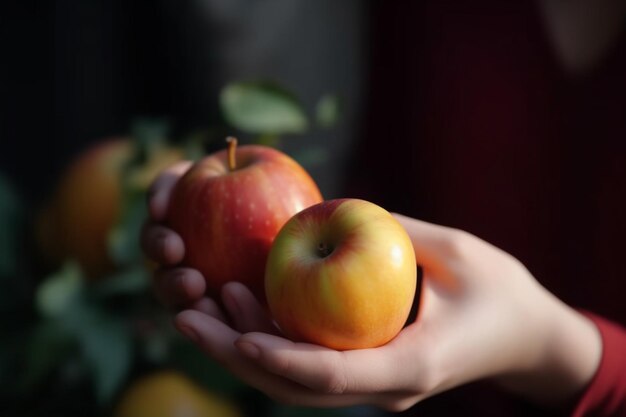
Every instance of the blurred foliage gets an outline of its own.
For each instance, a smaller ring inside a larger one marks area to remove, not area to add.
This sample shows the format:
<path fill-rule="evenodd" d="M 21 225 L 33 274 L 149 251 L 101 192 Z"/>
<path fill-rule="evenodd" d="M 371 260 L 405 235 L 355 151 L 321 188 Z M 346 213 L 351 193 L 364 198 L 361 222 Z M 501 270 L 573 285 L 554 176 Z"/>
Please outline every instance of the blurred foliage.
<path fill-rule="evenodd" d="M 244 133 L 255 135 L 254 142 L 269 146 L 280 147 L 280 138 L 285 135 L 306 133 L 314 126 L 324 129 L 331 128 L 339 121 L 340 109 L 338 97 L 330 94 L 321 97 L 316 106 L 314 118 L 315 123 L 312 123 L 302 104 L 295 95 L 283 87 L 274 83 L 265 81 L 255 82 L 237 82 L 225 86 L 220 93 L 220 104 L 223 117 L 230 126 Z M 305 167 L 324 161 L 316 157 L 308 158 L 307 154 L 310 149 L 305 149 L 303 155 L 304 163 L 299 160 Z M 313 148 L 314 152 L 319 156 L 319 149 Z"/>
<path fill-rule="evenodd" d="M 125 391 L 140 377 L 162 369 L 169 369 L 184 375 L 204 390 L 236 404 L 246 415 L 283 417 L 295 415 L 337 416 L 350 415 L 349 410 L 314 410 L 279 406 L 258 392 L 243 384 L 179 335 L 173 328 L 170 315 L 153 297 L 150 286 L 150 267 L 140 250 L 138 236 L 147 215 L 146 198 L 149 183 L 159 171 L 153 162 L 169 149 L 183 150 L 179 156 L 196 160 L 215 148 L 216 143 L 228 134 L 247 137 L 244 142 L 261 143 L 279 147 L 282 137 L 307 133 L 311 128 L 331 128 L 339 118 L 339 100 L 331 95 L 321 97 L 311 120 L 294 94 L 276 84 L 267 82 L 239 82 L 226 85 L 218 97 L 225 125 L 207 127 L 182 138 L 171 138 L 169 120 L 140 119 L 133 123 L 128 134 L 133 145 L 133 154 L 121 168 L 119 177 L 121 194 L 118 219 L 108 232 L 105 241 L 112 268 L 96 279 L 87 276 L 76 259 L 70 257 L 50 263 L 37 245 L 37 212 L 45 208 L 26 208 L 7 179 L 0 176 L 0 357 L 0 416 L 84 415 L 110 416 Z M 324 162 L 327 155 L 323 148 L 314 147 L 301 151 L 297 158 L 305 167 Z M 60 235 L 52 240 L 62 240 Z"/>
<path fill-rule="evenodd" d="M 340 111 L 340 100 L 336 95 L 328 94 L 322 97 L 318 102 L 316 106 L 316 112 L 315 116 L 317 125 L 322 128 L 331 128 L 338 122 Z"/>
<path fill-rule="evenodd" d="M 16 272 L 16 264 L 18 249 L 16 244 L 23 211 L 21 202 L 17 195 L 10 185 L 7 179 L 0 175 L 0 273 L 0 279 L 14 275 Z"/>
<path fill-rule="evenodd" d="M 224 117 L 228 123 L 244 132 L 262 135 L 276 135 L 294 133 L 303 133 L 307 131 L 309 123 L 301 104 L 291 93 L 275 84 L 263 82 L 249 82 L 247 83 L 237 83 L 226 86 L 222 91 L 220 97 L 220 102 Z"/>

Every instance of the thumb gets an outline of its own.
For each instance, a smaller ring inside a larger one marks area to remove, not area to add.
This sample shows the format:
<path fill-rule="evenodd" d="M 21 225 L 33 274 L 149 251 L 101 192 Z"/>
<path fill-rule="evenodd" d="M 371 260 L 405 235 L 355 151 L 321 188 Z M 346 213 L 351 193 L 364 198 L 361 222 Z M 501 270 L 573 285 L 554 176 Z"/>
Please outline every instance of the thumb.
<path fill-rule="evenodd" d="M 416 255 L 416 262 L 427 270 L 433 271 L 438 275 L 448 270 L 447 265 L 450 258 L 454 253 L 455 243 L 463 232 L 459 230 L 426 222 L 395 213 L 393 213 L 394 218 L 403 226 L 410 238 Z"/>
<path fill-rule="evenodd" d="M 151 218 L 156 221 L 162 221 L 165 217 L 171 194 L 178 180 L 188 171 L 192 164 L 192 161 L 181 161 L 162 171 L 152 183 L 148 192 L 148 207 Z"/>

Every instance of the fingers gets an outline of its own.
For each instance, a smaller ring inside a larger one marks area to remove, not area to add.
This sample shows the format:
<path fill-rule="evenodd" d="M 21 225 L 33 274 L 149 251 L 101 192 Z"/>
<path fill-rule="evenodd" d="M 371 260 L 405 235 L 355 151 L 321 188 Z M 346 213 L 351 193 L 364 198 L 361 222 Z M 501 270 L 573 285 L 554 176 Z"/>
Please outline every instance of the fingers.
<path fill-rule="evenodd" d="M 224 285 L 222 289 L 222 300 L 231 318 L 236 329 L 243 333 L 251 332 L 255 331 L 273 334 L 277 334 L 278 332 L 265 309 L 247 287 L 240 283 L 236 282 L 232 282 Z"/>
<path fill-rule="evenodd" d="M 207 353 L 215 359 L 225 364 L 231 362 L 237 354 L 232 347 L 233 342 L 239 337 L 240 333 L 231 328 L 222 321 L 196 310 L 187 310 L 180 313 L 175 317 L 174 322 L 175 327 L 189 339 L 198 345 Z"/>
<path fill-rule="evenodd" d="M 161 221 L 165 218 L 171 193 L 176 183 L 187 171 L 192 166 L 192 161 L 181 161 L 162 171 L 152 184 L 148 193 L 148 207 L 151 218 L 155 221 Z"/>
<path fill-rule="evenodd" d="M 443 261 L 447 259 L 452 259 L 467 258 L 478 253 L 486 253 L 495 252 L 510 257 L 510 255 L 498 248 L 474 235 L 463 230 L 437 225 L 394 213 L 393 215 L 405 229 L 409 235 L 414 247 L 417 256 L 426 262 L 431 261 Z"/>
<path fill-rule="evenodd" d="M 301 406 L 328 407 L 339 407 L 369 404 L 396 411 L 407 408 L 419 399 L 412 394 L 393 392 L 371 392 L 363 394 L 339 393 L 338 389 L 328 389 L 327 381 L 323 379 L 306 381 L 311 386 L 315 386 L 322 389 L 316 390 L 299 383 L 297 378 L 291 379 L 269 371 L 259 363 L 259 357 L 255 355 L 253 349 L 245 345 L 247 339 L 257 343 L 254 335 L 262 335 L 257 333 L 241 337 L 241 334 L 221 321 L 197 311 L 187 311 L 180 313 L 175 319 L 175 326 L 206 353 L 225 367 L 244 382 L 260 390 L 278 402 Z M 263 337 L 272 338 L 276 348 L 280 346 L 290 348 L 297 344 L 268 334 Z M 336 365 L 329 352 L 327 359 L 316 364 L 328 371 L 337 370 Z M 328 352 L 334 351 L 312 345 L 298 344 L 297 348 L 307 350 L 313 353 L 321 349 Z M 359 363 L 357 368 L 367 368 L 376 363 Z M 295 361 L 293 374 L 300 369 Z"/>
<path fill-rule="evenodd" d="M 160 225 L 152 223 L 147 223 L 144 227 L 141 234 L 141 245 L 144 252 L 148 257 L 157 263 L 163 265 L 174 265 L 182 261 L 184 257 L 184 244 L 180 236 L 170 229 Z"/>
<path fill-rule="evenodd" d="M 221 321 L 196 311 L 189 310 L 179 313 L 176 317 L 174 323 L 177 329 L 195 343 L 207 354 L 224 366 L 235 375 L 248 384 L 265 392 L 272 397 L 289 401 L 302 401 L 307 394 L 304 389 L 289 381 L 269 373 L 243 357 L 235 347 L 234 343 L 241 334 Z"/>
<path fill-rule="evenodd" d="M 194 310 L 210 316 L 216 319 L 225 323 L 228 321 L 222 310 L 218 305 L 212 298 L 204 297 L 199 300 L 191 304 L 189 307 L 190 310 Z"/>
<path fill-rule="evenodd" d="M 390 349 L 384 347 L 373 349 L 364 349 L 340 352 L 320 346 L 306 343 L 295 343 L 283 338 L 262 333 L 248 333 L 236 340 L 235 345 L 244 355 L 253 360 L 270 372 L 296 382 L 316 392 L 334 395 L 353 395 L 366 394 L 370 395 L 405 388 L 399 384 L 405 381 L 400 372 L 408 372 L 408 364 L 400 362 Z"/>
<path fill-rule="evenodd" d="M 423 267 L 430 280 L 424 280 L 424 286 L 430 289 L 433 285 L 443 290 L 449 294 L 457 294 L 462 286 L 462 275 L 458 275 L 458 270 L 464 268 L 468 259 L 476 256 L 475 250 L 480 239 L 462 230 L 436 225 L 397 214 L 392 214 L 405 229 L 410 237 L 415 253 L 417 263 Z M 423 294 L 422 299 L 428 296 Z"/>
<path fill-rule="evenodd" d="M 351 395 L 335 395 L 317 392 L 279 375 L 273 374 L 241 354 L 235 346 L 235 341 L 242 335 L 224 323 L 214 318 L 197 311 L 188 310 L 178 314 L 175 320 L 175 326 L 207 354 L 219 362 L 244 382 L 260 390 L 278 402 L 303 406 L 328 407 L 340 407 L 358 404 L 368 404 L 379 400 L 378 395 L 371 396 Z"/>
<path fill-rule="evenodd" d="M 206 285 L 204 277 L 196 270 L 189 268 L 174 268 L 172 269 L 161 269 L 155 272 L 154 277 L 154 290 L 158 300 L 166 306 L 174 309 L 183 306 L 187 306 L 200 301 L 204 294 L 206 289 Z M 213 313 L 213 308 L 205 302 L 196 306 L 202 310 L 208 313 Z"/>
<path fill-rule="evenodd" d="M 292 380 L 313 390 L 329 394 L 344 394 L 347 390 L 347 379 L 345 373 L 345 364 L 340 352 L 314 345 L 301 343 L 297 344 L 286 339 L 261 333 L 253 333 L 244 335 L 236 341 L 235 345 L 243 355 L 255 361 L 271 373 Z"/>
<path fill-rule="evenodd" d="M 428 268 L 437 267 L 441 267 L 447 256 L 449 255 L 450 249 L 457 232 L 462 233 L 454 229 L 429 223 L 398 214 L 392 214 L 396 219 L 406 230 L 412 242 L 418 263 Z"/>

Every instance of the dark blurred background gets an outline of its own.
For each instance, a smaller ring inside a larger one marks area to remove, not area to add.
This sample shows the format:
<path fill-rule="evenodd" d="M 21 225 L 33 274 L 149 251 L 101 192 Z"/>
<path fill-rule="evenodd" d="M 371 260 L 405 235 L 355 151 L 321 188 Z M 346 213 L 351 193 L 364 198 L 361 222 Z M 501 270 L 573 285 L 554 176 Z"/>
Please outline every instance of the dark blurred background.
<path fill-rule="evenodd" d="M 31 194 L 46 188 L 70 157 L 88 144 L 104 137 L 126 133 L 133 119 L 140 116 L 169 118 L 176 136 L 219 122 L 218 93 L 226 83 L 236 80 L 270 80 L 278 82 L 298 96 L 306 108 L 312 109 L 317 99 L 325 93 L 338 94 L 344 102 L 341 125 L 330 132 L 310 132 L 302 141 L 313 142 L 328 149 L 329 160 L 316 176 L 327 195 L 337 194 L 344 169 L 342 162 L 351 139 L 355 136 L 357 115 L 361 111 L 366 69 L 366 26 L 368 3 L 356 1 L 335 2 L 273 1 L 92 1 L 82 2 L 61 0 L 49 2 L 4 2 L 2 6 L 2 148 L 0 154 L 2 169 Z M 304 145 L 285 143 L 288 151 Z M 37 169 L 24 169 L 25 161 L 30 161 Z M 43 178 L 32 171 L 48 173 Z"/>
<path fill-rule="evenodd" d="M 315 130 L 280 142 L 289 154 L 311 146 L 326 150 L 322 161 L 308 167 L 326 197 L 345 196 L 364 197 L 397 212 L 470 231 L 518 257 L 543 285 L 577 308 L 588 309 L 625 324 L 626 267 L 621 261 L 626 231 L 626 2 L 616 0 L 504 2 L 492 0 L 410 2 L 306 0 L 162 0 L 154 1 L 97 1 L 5 2 L 1 3 L 0 114 L 0 170 L 32 208 L 47 195 L 65 166 L 82 149 L 106 136 L 125 134 L 136 116 L 167 117 L 177 138 L 195 129 L 220 123 L 218 94 L 226 82 L 266 78 L 283 84 L 298 97 L 310 112 L 321 95 L 332 92 L 342 99 L 339 123 L 331 130 Z M 407 412 L 423 415 L 537 415 L 541 412 L 480 382 L 423 402 Z"/>

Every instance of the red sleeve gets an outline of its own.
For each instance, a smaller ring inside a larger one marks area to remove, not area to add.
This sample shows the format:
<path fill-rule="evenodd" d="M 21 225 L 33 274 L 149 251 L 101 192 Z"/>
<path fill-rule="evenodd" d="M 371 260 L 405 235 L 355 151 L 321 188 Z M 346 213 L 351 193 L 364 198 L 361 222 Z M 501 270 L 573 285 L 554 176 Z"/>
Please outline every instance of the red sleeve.
<path fill-rule="evenodd" d="M 590 417 L 594 416 L 603 417 L 626 417 L 626 329 L 617 324 L 592 314 L 584 312 L 596 325 L 600 332 L 603 344 L 602 357 L 599 367 L 589 385 L 575 407 L 571 417 Z"/>

